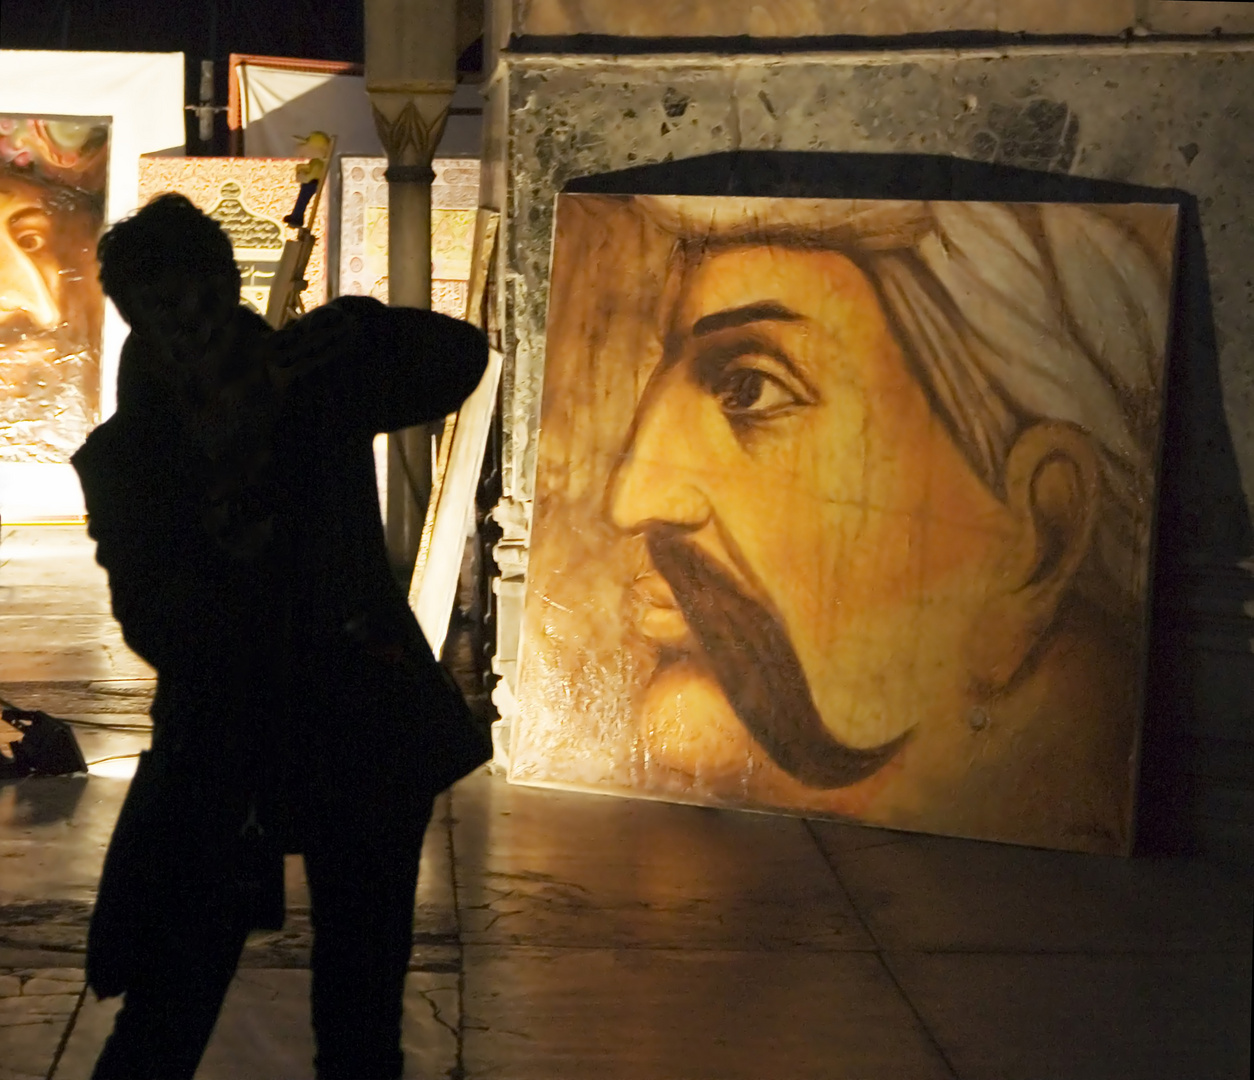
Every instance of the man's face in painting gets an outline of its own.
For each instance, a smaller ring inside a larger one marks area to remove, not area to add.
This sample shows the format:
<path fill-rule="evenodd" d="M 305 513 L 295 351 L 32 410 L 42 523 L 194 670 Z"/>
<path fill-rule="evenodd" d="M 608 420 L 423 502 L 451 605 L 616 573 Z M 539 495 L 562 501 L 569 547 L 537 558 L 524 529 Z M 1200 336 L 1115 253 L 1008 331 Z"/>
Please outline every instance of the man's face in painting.
<path fill-rule="evenodd" d="M 657 648 L 661 663 L 654 681 L 672 695 L 709 672 L 741 724 L 782 768 L 815 788 L 845 786 L 877 771 L 920 725 L 969 706 L 970 692 L 961 654 L 1011 535 L 1006 510 L 980 482 L 934 416 L 889 328 L 873 287 L 853 261 L 834 250 L 749 244 L 712 250 L 687 272 L 668 330 L 664 357 L 646 389 L 610 491 L 610 517 L 620 529 L 643 536 L 650 559 L 629 597 L 636 629 Z"/>
<path fill-rule="evenodd" d="M 14 176 L 0 173 L 0 327 L 10 341 L 15 332 L 45 334 L 56 329 L 62 323 L 59 269 L 53 250 L 55 228 L 42 186 Z"/>
<path fill-rule="evenodd" d="M 102 301 L 96 274 L 95 244 L 101 218 L 82 195 L 0 169 L 0 377 L 6 416 L 21 420 L 30 410 L 45 411 L 64 392 L 86 393 L 88 411 L 95 413 L 97 391 L 95 381 Z"/>

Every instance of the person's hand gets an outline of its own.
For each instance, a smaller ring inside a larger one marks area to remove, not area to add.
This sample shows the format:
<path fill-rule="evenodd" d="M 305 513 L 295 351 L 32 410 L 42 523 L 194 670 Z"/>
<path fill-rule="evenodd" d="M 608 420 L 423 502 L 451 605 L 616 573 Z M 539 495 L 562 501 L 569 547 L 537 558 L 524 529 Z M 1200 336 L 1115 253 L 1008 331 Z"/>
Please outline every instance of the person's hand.
<path fill-rule="evenodd" d="M 281 389 L 308 371 L 330 360 L 347 346 L 351 332 L 351 320 L 332 304 L 317 308 L 300 319 L 279 331 L 275 336 L 269 367 L 272 380 Z"/>

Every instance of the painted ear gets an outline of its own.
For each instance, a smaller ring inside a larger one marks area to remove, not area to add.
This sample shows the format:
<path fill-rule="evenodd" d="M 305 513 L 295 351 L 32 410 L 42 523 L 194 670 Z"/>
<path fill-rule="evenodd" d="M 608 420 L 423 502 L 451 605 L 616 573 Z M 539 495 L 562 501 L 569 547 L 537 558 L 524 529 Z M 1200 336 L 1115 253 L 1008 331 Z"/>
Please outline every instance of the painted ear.
<path fill-rule="evenodd" d="M 1101 497 L 1099 460 L 1090 438 L 1073 425 L 1046 421 L 1030 427 L 1019 436 L 1008 456 L 1004 475 L 1006 501 L 1017 527 L 999 578 L 976 625 L 971 658 L 972 677 L 985 693 L 994 693 L 1010 685 L 1051 626 L 1060 605 L 1090 549 Z"/>

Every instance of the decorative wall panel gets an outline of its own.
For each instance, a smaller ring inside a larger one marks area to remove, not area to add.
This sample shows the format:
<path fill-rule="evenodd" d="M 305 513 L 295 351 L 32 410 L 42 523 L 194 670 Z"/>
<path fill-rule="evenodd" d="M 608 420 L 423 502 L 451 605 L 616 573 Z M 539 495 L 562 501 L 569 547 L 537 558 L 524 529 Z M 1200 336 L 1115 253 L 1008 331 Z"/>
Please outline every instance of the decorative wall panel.
<path fill-rule="evenodd" d="M 338 295 L 369 295 L 388 302 L 388 187 L 385 175 L 387 158 L 346 156 L 340 159 L 340 219 Z M 465 317 L 479 188 L 480 163 L 475 159 L 437 158 L 431 163 L 435 176 L 432 186 L 432 309 L 457 318 Z M 381 511 L 386 519 L 387 461 L 386 436 L 378 436 L 374 445 Z"/>
<path fill-rule="evenodd" d="M 241 299 L 263 315 L 285 241 L 296 234 L 281 221 L 293 208 L 300 186 L 294 175 L 298 160 L 265 158 L 149 158 L 140 159 L 140 204 L 163 192 L 179 192 L 220 223 L 230 237 L 241 274 Z M 301 295 L 307 310 L 326 301 L 328 292 L 326 242 L 328 223 L 327 199 L 320 200 L 316 219 L 309 223 L 316 238 L 307 271 L 308 286 Z"/>
<path fill-rule="evenodd" d="M 384 157 L 346 157 L 341 159 L 341 214 L 339 291 L 340 295 L 371 295 L 387 301 L 388 193 L 384 172 L 388 164 Z M 479 186 L 479 161 L 469 159 L 437 159 L 432 163 L 436 176 L 432 186 L 432 309 L 460 318 L 464 317 Z"/>

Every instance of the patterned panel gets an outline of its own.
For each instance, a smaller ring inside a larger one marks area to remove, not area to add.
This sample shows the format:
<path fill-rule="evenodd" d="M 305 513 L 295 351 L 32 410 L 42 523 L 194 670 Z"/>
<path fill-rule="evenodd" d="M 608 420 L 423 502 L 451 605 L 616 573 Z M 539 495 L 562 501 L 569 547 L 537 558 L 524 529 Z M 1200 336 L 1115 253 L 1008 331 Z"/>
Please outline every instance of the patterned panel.
<path fill-rule="evenodd" d="M 341 159 L 341 219 L 339 287 L 340 295 L 371 295 L 387 302 L 388 196 L 385 175 L 386 159 L 381 157 L 345 157 Z M 457 317 L 464 316 L 478 194 L 479 161 L 464 159 L 438 159 L 432 163 L 436 176 L 432 186 L 432 309 Z"/>
<path fill-rule="evenodd" d="M 278 264 L 284 241 L 295 235 L 281 220 L 294 206 L 300 186 L 294 175 L 298 160 L 251 158 L 197 158 L 145 157 L 140 160 L 140 204 L 163 192 L 179 192 L 219 222 L 231 237 L 242 278 L 241 299 L 264 315 L 271 281 Z M 325 245 L 328 225 L 327 200 L 323 198 L 312 226 L 316 241 L 307 271 L 308 286 L 301 295 L 307 310 L 324 302 L 328 296 Z"/>

